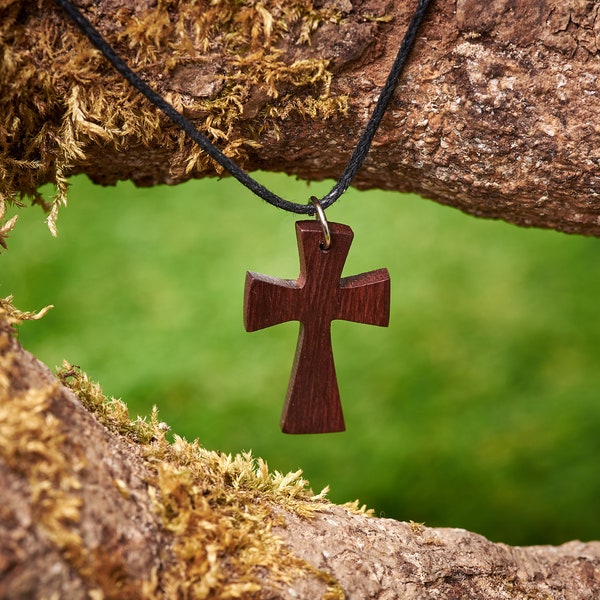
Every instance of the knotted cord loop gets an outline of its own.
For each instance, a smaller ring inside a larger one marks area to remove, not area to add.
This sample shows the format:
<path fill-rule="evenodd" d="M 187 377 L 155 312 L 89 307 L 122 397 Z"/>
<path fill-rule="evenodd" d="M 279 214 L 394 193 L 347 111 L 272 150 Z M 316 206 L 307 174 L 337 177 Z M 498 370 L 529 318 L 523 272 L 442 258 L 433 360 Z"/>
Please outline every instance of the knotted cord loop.
<path fill-rule="evenodd" d="M 313 203 L 301 204 L 289 201 L 272 192 L 253 178 L 220 150 L 185 117 L 135 73 L 115 51 L 90 22 L 69 0 L 54 0 L 60 7 L 74 22 L 82 32 L 124 78 L 178 126 L 212 158 L 241 183 L 255 194 L 273 206 L 292 213 L 314 215 L 316 209 Z M 358 143 L 343 173 L 332 189 L 318 202 L 323 210 L 329 207 L 346 191 L 365 160 L 376 132 L 385 113 L 416 37 L 418 31 L 431 0 L 418 0 L 418 5 L 413 14 L 399 50 L 372 114 Z"/>

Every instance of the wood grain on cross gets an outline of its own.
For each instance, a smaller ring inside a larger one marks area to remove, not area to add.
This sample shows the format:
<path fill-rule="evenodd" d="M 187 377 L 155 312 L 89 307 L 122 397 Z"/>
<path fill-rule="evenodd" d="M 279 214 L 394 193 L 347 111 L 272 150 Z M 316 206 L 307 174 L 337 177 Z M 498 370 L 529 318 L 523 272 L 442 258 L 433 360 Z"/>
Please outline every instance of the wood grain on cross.
<path fill-rule="evenodd" d="M 246 330 L 250 332 L 292 320 L 300 321 L 300 332 L 281 422 L 284 433 L 322 433 L 343 431 L 345 427 L 334 364 L 330 328 L 331 321 L 337 319 L 387 327 L 389 320 L 390 298 L 390 279 L 387 269 L 381 269 L 341 279 L 342 270 L 354 235 L 349 226 L 330 222 L 331 244 L 329 250 L 322 250 L 323 231 L 318 221 L 301 221 L 296 223 L 296 229 L 300 259 L 300 274 L 297 280 L 281 279 L 251 272 L 247 272 L 244 303 L 244 321 Z"/>

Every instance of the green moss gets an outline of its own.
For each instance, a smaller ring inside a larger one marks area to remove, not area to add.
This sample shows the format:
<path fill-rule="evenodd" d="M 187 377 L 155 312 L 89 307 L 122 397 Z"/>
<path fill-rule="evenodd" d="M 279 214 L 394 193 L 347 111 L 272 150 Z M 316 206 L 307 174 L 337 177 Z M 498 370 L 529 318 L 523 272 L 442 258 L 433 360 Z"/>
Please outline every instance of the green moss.
<path fill-rule="evenodd" d="M 159 422 L 156 409 L 154 409 L 149 421 L 139 417 L 134 421 L 130 421 L 128 408 L 125 403 L 117 399 L 105 397 L 99 385 L 89 380 L 88 376 L 77 367 L 65 362 L 57 374 L 59 380 L 73 391 L 88 411 L 95 415 L 99 422 L 111 431 L 127 437 L 136 443 L 147 444 L 159 433 L 163 437 L 162 431 L 168 431 L 166 424 Z"/>

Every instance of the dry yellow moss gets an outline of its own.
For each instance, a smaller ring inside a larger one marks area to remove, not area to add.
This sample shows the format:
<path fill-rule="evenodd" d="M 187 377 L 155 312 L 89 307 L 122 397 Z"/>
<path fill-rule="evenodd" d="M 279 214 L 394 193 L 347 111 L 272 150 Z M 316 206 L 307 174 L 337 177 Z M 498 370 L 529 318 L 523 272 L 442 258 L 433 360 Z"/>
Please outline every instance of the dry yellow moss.
<path fill-rule="evenodd" d="M 92 572 L 91 558 L 83 544 L 76 527 L 80 517 L 81 501 L 77 493 L 81 485 L 77 473 L 82 465 L 64 449 L 66 436 L 61 423 L 49 411 L 50 400 L 58 393 L 59 382 L 55 382 L 40 389 L 28 389 L 17 392 L 12 388 L 8 375 L 15 366 L 15 354 L 3 350 L 0 354 L 0 457 L 12 470 L 22 475 L 28 481 L 32 516 L 35 522 L 74 568 L 81 572 Z M 40 314 L 23 313 L 13 308 L 9 299 L 1 299 L 0 304 L 0 339 L 5 350 L 8 323 L 15 325 L 25 319 L 39 318 Z"/>
<path fill-rule="evenodd" d="M 13 297 L 8 295 L 6 298 L 0 298 L 0 331 L 12 331 L 12 328 L 24 321 L 41 319 L 54 306 L 50 305 L 45 307 L 37 312 L 31 312 L 21 311 L 14 307 L 12 303 Z"/>
<path fill-rule="evenodd" d="M 7 298 L 0 300 L 0 459 L 27 480 L 34 520 L 75 571 L 92 586 L 91 592 L 101 599 L 107 591 L 101 586 L 116 584 L 108 575 L 104 579 L 97 573 L 110 568 L 111 557 L 97 554 L 103 549 L 89 550 L 78 532 L 82 506 L 80 493 L 85 461 L 77 455 L 62 422 L 52 414 L 51 405 L 60 401 L 61 382 L 72 390 L 86 408 L 104 426 L 115 434 L 123 436 L 140 449 L 149 472 L 148 491 L 165 530 L 172 534 L 173 548 L 165 551 L 164 572 L 146 581 L 136 581 L 133 589 L 120 588 L 124 598 L 135 588 L 135 597 L 154 598 L 259 598 L 265 576 L 271 585 L 284 585 L 298 578 L 318 578 L 327 585 L 326 600 L 344 598 L 343 589 L 330 577 L 291 555 L 272 529 L 282 522 L 277 510 L 283 508 L 308 517 L 327 504 L 324 490 L 315 496 L 299 471 L 287 474 L 269 471 L 267 464 L 248 453 L 233 456 L 203 449 L 197 441 L 189 442 L 175 434 L 172 444 L 167 438 L 168 427 L 159 420 L 155 409 L 149 419 L 130 420 L 126 405 L 119 400 L 105 398 L 101 389 L 76 367 L 65 363 L 58 375 L 59 380 L 40 389 L 34 386 L 17 392 L 11 379 L 18 370 L 18 352 L 8 345 L 12 328 L 23 320 L 40 318 L 44 312 L 28 313 L 17 311 Z M 115 479 L 114 484 L 124 499 L 130 497 L 126 482 Z"/>
<path fill-rule="evenodd" d="M 27 482 L 29 497 L 28 506 L 34 526 L 43 532 L 43 537 L 55 547 L 73 570 L 88 583 L 90 597 L 105 598 L 101 583 L 103 576 L 118 594 L 123 593 L 123 598 L 130 597 L 127 583 L 120 585 L 110 576 L 115 564 L 108 551 L 104 556 L 102 549 L 90 550 L 83 541 L 79 528 L 83 504 L 80 493 L 82 486 L 81 475 L 87 465 L 69 441 L 69 433 L 62 422 L 52 413 L 51 406 L 63 392 L 59 380 L 40 386 L 35 385 L 23 388 L 23 381 L 16 388 L 11 380 L 22 369 L 20 351 L 11 350 L 9 339 L 16 325 L 25 320 L 40 319 L 50 307 L 36 313 L 20 311 L 14 308 L 10 298 L 0 299 L 0 461 Z M 150 591 L 154 582 L 147 582 L 141 585 Z M 139 589 L 136 581 L 132 588 Z M 151 593 L 145 597 L 154 597 Z"/>
<path fill-rule="evenodd" d="M 197 441 L 189 442 L 175 434 L 173 444 L 166 439 L 168 427 L 159 421 L 155 409 L 149 421 L 138 419 L 130 422 L 125 404 L 118 400 L 105 398 L 98 384 L 92 382 L 77 368 L 65 363 L 59 374 L 60 380 L 72 390 L 103 425 L 141 445 L 145 459 L 155 475 L 149 489 L 165 528 L 173 534 L 176 562 L 167 566 L 160 583 L 165 598 L 257 598 L 261 590 L 260 573 L 267 570 L 269 582 L 283 585 L 301 577 L 317 577 L 329 585 L 325 600 L 334 600 L 345 597 L 343 590 L 330 577 L 291 555 L 271 529 L 282 521 L 273 508 L 282 507 L 307 517 L 324 506 L 327 489 L 316 495 L 309 489 L 301 471 L 285 474 L 270 472 L 266 463 L 248 453 L 233 456 L 205 449 Z"/>
<path fill-rule="evenodd" d="M 158 147 L 173 158 L 173 180 L 218 173 L 218 167 L 113 70 L 89 42 L 52 3 L 23 0 L 0 0 L 0 160 L 0 244 L 15 222 L 1 223 L 5 205 L 27 195 L 50 212 L 48 222 L 54 234 L 58 208 L 66 203 L 67 176 L 84 168 L 91 147 Z M 159 89 L 174 106 L 193 118 L 199 128 L 231 157 L 243 159 L 265 131 L 277 132 L 279 122 L 292 112 L 311 117 L 327 118 L 346 110 L 346 98 L 329 98 L 328 57 L 286 63 L 278 45 L 285 35 L 298 45 L 310 43 L 310 34 L 321 21 L 342 19 L 335 11 L 315 8 L 311 0 L 201 0 L 193 2 L 159 0 L 152 9 L 136 10 L 134 2 L 107 17 L 96 4 L 89 4 L 85 11 L 123 55 L 133 56 L 130 66 L 144 77 L 172 82 L 183 69 L 197 74 L 206 66 L 210 71 L 208 91 Z M 265 96 L 266 104 L 253 119 L 252 133 L 239 126 L 245 107 L 257 89 Z M 53 182 L 58 192 L 52 204 L 46 204 L 37 191 L 40 184 Z"/>

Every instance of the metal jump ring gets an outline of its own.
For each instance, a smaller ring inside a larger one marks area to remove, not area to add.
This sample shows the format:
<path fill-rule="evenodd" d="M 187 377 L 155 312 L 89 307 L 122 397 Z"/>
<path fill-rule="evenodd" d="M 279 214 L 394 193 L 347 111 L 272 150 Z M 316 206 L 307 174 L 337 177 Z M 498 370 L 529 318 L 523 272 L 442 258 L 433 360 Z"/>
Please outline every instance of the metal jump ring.
<path fill-rule="evenodd" d="M 315 208 L 315 216 L 318 221 L 320 221 L 322 228 L 324 237 L 324 241 L 321 245 L 321 249 L 326 251 L 330 249 L 331 245 L 331 236 L 329 226 L 326 218 L 325 213 L 318 199 L 314 195 L 310 199 Z"/>

